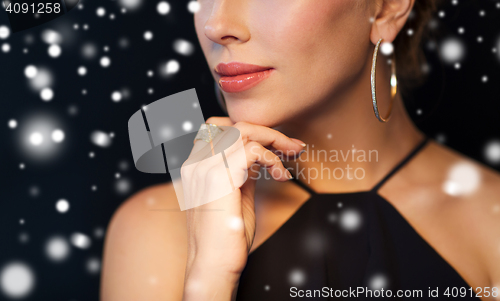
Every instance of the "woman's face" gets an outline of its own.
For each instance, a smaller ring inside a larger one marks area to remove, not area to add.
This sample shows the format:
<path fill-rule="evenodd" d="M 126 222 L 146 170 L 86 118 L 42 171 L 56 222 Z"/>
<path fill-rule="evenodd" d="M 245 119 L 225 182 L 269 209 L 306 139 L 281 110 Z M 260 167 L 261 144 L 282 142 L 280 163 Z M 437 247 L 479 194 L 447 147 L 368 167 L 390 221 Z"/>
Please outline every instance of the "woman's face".
<path fill-rule="evenodd" d="M 306 112 L 319 109 L 327 102 L 331 102 L 359 79 L 369 57 L 371 24 L 369 14 L 369 8 L 364 0 L 198 0 L 201 9 L 194 16 L 197 36 L 214 79 L 218 82 L 221 76 L 214 71 L 219 63 L 239 62 L 273 68 L 268 77 L 249 89 L 233 92 L 223 91 L 229 115 L 233 122 L 243 121 L 273 127 L 300 117 Z"/>

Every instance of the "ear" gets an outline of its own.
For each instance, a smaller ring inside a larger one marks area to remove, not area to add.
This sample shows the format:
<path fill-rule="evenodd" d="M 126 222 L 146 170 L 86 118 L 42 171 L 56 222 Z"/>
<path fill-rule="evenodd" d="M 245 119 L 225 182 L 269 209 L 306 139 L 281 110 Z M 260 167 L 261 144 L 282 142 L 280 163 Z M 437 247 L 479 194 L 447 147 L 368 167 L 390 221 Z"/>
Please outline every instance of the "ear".
<path fill-rule="evenodd" d="M 405 24 L 411 11 L 412 11 L 415 0 L 379 0 L 371 2 L 374 4 L 373 21 L 372 27 L 370 35 L 370 39 L 375 46 L 381 37 L 384 42 L 393 42 Z"/>

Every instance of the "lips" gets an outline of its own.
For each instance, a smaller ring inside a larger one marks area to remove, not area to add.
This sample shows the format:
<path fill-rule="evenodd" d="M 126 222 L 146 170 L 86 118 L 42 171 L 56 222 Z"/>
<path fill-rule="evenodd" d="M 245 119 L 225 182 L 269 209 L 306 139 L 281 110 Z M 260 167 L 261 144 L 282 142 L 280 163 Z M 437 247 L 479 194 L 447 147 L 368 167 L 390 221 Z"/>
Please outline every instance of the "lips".
<path fill-rule="evenodd" d="M 215 69 L 215 72 L 221 76 L 219 80 L 219 85 L 223 91 L 230 93 L 242 92 L 255 86 L 271 75 L 275 69 L 270 67 L 234 62 L 226 64 L 222 63 L 218 64 Z"/>

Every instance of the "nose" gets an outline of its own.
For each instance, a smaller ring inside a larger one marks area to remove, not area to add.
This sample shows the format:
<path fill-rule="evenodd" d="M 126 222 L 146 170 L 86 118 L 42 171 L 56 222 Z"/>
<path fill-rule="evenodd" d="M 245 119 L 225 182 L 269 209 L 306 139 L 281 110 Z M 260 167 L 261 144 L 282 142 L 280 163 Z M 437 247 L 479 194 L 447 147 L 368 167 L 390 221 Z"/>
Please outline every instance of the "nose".
<path fill-rule="evenodd" d="M 205 36 L 215 43 L 223 45 L 228 45 L 232 43 L 244 43 L 250 39 L 250 32 L 244 22 L 246 0 L 214 0 L 211 13 L 204 27 Z"/>

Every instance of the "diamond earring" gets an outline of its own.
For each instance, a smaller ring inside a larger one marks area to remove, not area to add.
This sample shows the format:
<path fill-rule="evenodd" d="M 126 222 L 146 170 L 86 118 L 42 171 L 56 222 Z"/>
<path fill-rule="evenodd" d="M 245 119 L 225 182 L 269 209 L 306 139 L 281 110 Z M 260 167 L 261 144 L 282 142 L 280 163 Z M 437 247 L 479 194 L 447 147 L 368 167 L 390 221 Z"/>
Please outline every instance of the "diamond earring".
<path fill-rule="evenodd" d="M 378 105 L 376 95 L 376 87 L 375 83 L 376 73 L 376 65 L 379 47 L 383 39 L 381 38 L 378 42 L 376 46 L 374 51 L 373 58 L 371 73 L 371 90 L 373 107 L 376 118 L 381 122 L 387 122 L 391 115 L 394 99 L 397 92 L 397 88 L 396 65 L 395 54 L 393 51 L 393 56 L 391 62 L 391 78 L 390 82 L 391 86 L 391 100 L 388 113 L 385 118 L 381 117 L 378 109 Z"/>

